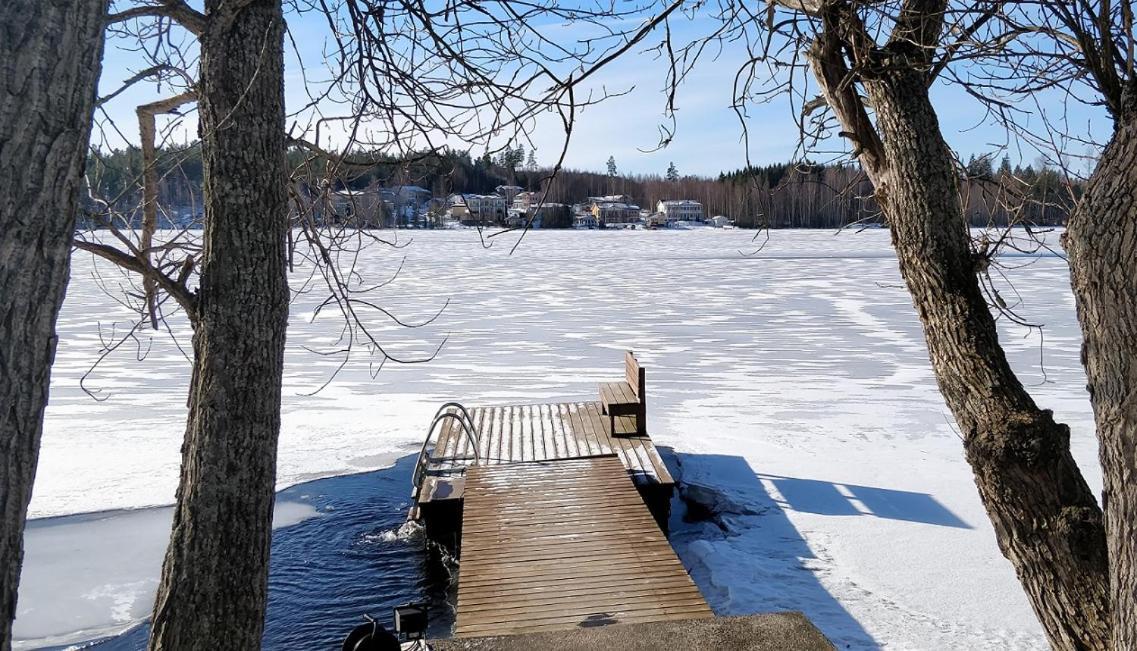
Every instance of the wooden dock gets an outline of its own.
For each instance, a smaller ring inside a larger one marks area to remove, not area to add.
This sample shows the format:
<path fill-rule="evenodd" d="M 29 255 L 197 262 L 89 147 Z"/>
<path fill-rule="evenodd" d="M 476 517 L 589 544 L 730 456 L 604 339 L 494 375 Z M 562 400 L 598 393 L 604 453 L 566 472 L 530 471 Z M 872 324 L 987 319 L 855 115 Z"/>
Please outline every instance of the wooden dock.
<path fill-rule="evenodd" d="M 641 498 L 628 467 L 633 459 L 650 467 L 654 477 L 670 477 L 661 463 L 657 468 L 643 446 L 627 446 L 586 425 L 593 411 L 580 404 L 556 405 L 556 414 L 547 414 L 549 421 L 581 425 L 571 436 L 560 436 L 577 447 L 548 460 L 549 449 L 561 453 L 557 443 L 543 448 L 536 442 L 546 438 L 522 426 L 531 436 L 499 434 L 487 451 L 488 465 L 471 466 L 466 473 L 455 637 L 468 637 L 562 630 L 619 623 L 650 622 L 713 617 L 712 611 L 694 585 Z M 510 424 L 534 422 L 498 407 L 481 413 L 481 418 L 501 418 L 502 428 L 482 431 L 509 431 Z"/>
<path fill-rule="evenodd" d="M 611 418 L 602 414 L 599 402 L 569 402 L 565 403 L 479 407 L 470 408 L 469 413 L 478 434 L 477 455 L 483 465 L 491 466 L 524 462 L 537 462 L 616 455 L 637 486 L 648 490 L 656 486 L 670 493 L 674 481 L 649 436 L 636 434 L 635 418 L 628 416 L 616 417 L 614 433 Z M 466 490 L 465 473 L 475 462 L 474 444 L 463 432 L 456 419 L 444 423 L 426 469 L 426 476 L 418 496 L 418 506 L 435 502 L 462 499 Z"/>
<path fill-rule="evenodd" d="M 646 375 L 632 351 L 626 352 L 624 380 L 600 384 L 598 401 L 475 407 L 468 409 L 453 401 L 439 407 L 414 467 L 411 518 L 424 522 L 427 536 L 452 552 L 459 560 L 456 637 L 527 634 L 629 623 L 708 618 L 714 616 L 667 541 L 666 529 L 675 482 L 647 433 Z"/>

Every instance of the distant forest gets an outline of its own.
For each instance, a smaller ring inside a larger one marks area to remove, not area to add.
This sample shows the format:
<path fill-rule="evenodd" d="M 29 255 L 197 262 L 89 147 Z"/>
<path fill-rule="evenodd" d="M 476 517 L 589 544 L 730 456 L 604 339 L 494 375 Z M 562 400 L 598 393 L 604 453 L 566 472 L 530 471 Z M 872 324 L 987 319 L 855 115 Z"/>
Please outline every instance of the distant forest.
<path fill-rule="evenodd" d="M 331 177 L 337 187 L 360 190 L 377 185 L 419 185 L 440 196 L 456 193 L 490 194 L 499 185 L 516 185 L 535 191 L 548 187 L 547 201 L 570 204 L 586 201 L 587 197 L 614 194 L 627 195 L 642 208 L 654 210 L 657 200 L 693 199 L 702 203 L 707 217 L 724 214 L 742 228 L 833 228 L 881 221 L 878 209 L 871 197 L 871 185 L 855 163 L 786 163 L 757 166 L 720 174 L 717 178 L 681 175 L 673 163 L 665 175 L 621 175 L 610 159 L 607 173 L 562 169 L 551 184 L 546 183 L 550 170 L 536 166 L 531 154 L 526 164 L 524 150 L 506 150 L 496 156 L 471 157 L 468 152 L 452 151 L 425 154 L 407 161 L 358 151 L 347 156 L 331 175 L 328 159 L 294 147 L 288 154 L 295 177 L 315 188 Z M 966 175 L 962 182 L 969 219 L 973 226 L 1004 225 L 1012 221 L 1043 225 L 1064 225 L 1074 199 L 1061 174 L 1054 169 L 1012 166 L 1005 157 L 996 169 L 988 157 L 972 157 L 965 166 Z M 87 174 L 93 193 L 128 214 L 140 203 L 141 155 L 136 148 L 91 153 Z M 168 209 L 185 210 L 200 205 L 202 170 L 199 147 L 194 144 L 161 149 L 159 157 L 160 203 Z"/>

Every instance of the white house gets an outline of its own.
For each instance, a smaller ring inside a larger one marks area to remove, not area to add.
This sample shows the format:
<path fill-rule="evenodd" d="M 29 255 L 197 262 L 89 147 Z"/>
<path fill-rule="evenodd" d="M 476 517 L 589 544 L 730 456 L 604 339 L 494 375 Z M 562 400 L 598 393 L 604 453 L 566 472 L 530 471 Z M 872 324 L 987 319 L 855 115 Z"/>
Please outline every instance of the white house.
<path fill-rule="evenodd" d="M 667 222 L 684 221 L 702 222 L 705 217 L 702 204 L 693 200 L 662 200 L 658 202 L 656 212 L 662 214 Z"/>
<path fill-rule="evenodd" d="M 634 223 L 640 220 L 640 206 L 631 203 L 632 199 L 626 195 L 610 195 L 599 197 L 589 197 L 590 211 L 599 224 L 619 224 Z"/>
<path fill-rule="evenodd" d="M 504 220 L 510 203 L 505 198 L 498 195 L 466 195 L 467 204 L 471 212 L 479 215 L 486 221 Z"/>

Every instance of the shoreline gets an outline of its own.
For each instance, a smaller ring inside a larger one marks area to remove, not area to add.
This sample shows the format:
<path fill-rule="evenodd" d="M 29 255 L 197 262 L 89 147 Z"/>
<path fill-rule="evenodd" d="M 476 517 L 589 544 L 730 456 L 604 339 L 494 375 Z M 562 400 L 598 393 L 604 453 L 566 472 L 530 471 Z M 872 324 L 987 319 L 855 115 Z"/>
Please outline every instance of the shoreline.
<path fill-rule="evenodd" d="M 50 648 L 78 644 L 99 646 L 128 635 L 148 619 L 169 534 L 173 505 L 56 516 L 30 521 L 25 537 L 25 561 L 15 629 L 14 649 Z M 339 527 L 338 522 L 355 510 L 364 510 L 377 499 L 388 505 L 409 498 L 408 466 L 413 462 L 410 455 L 393 453 L 384 468 L 308 480 L 277 491 L 274 518 L 273 566 L 270 584 L 279 585 L 283 580 L 281 563 L 298 560 L 283 552 L 298 525 L 308 524 L 310 528 Z M 387 509 L 374 513 L 375 523 L 392 523 L 405 517 L 405 509 Z M 340 553 L 323 544 L 323 535 L 309 536 L 305 543 L 315 553 L 334 555 Z M 381 531 L 365 544 L 388 544 L 397 542 L 397 535 L 387 536 Z M 370 529 L 366 517 L 357 523 L 365 531 Z M 341 546 L 352 547 L 356 540 L 339 540 Z M 323 531 L 330 537 L 335 531 Z"/>

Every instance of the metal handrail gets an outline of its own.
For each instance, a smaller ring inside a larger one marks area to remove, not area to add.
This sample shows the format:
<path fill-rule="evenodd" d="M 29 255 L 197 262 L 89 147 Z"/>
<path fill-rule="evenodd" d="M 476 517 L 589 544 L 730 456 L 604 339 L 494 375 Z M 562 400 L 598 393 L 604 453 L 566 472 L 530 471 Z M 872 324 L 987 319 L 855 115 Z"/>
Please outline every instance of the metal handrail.
<path fill-rule="evenodd" d="M 481 461 L 477 431 L 472 419 L 464 406 L 456 402 L 447 402 L 440 407 L 432 421 L 419 453 L 412 479 L 413 492 L 411 497 L 416 503 L 422 485 L 428 460 L 427 450 L 439 423 L 447 419 L 457 420 L 467 438 L 472 445 L 474 456 L 474 465 L 478 465 Z M 447 411 L 453 408 L 458 411 Z"/>
<path fill-rule="evenodd" d="M 473 446 L 476 461 L 480 459 L 478 452 L 478 438 L 477 431 L 472 418 L 464 406 L 460 403 L 451 401 L 442 405 L 436 413 L 434 421 L 431 427 L 433 428 L 435 423 L 446 417 L 457 417 L 456 413 L 444 411 L 450 408 L 456 408 L 461 415 L 459 422 L 463 425 L 463 429 Z"/>

